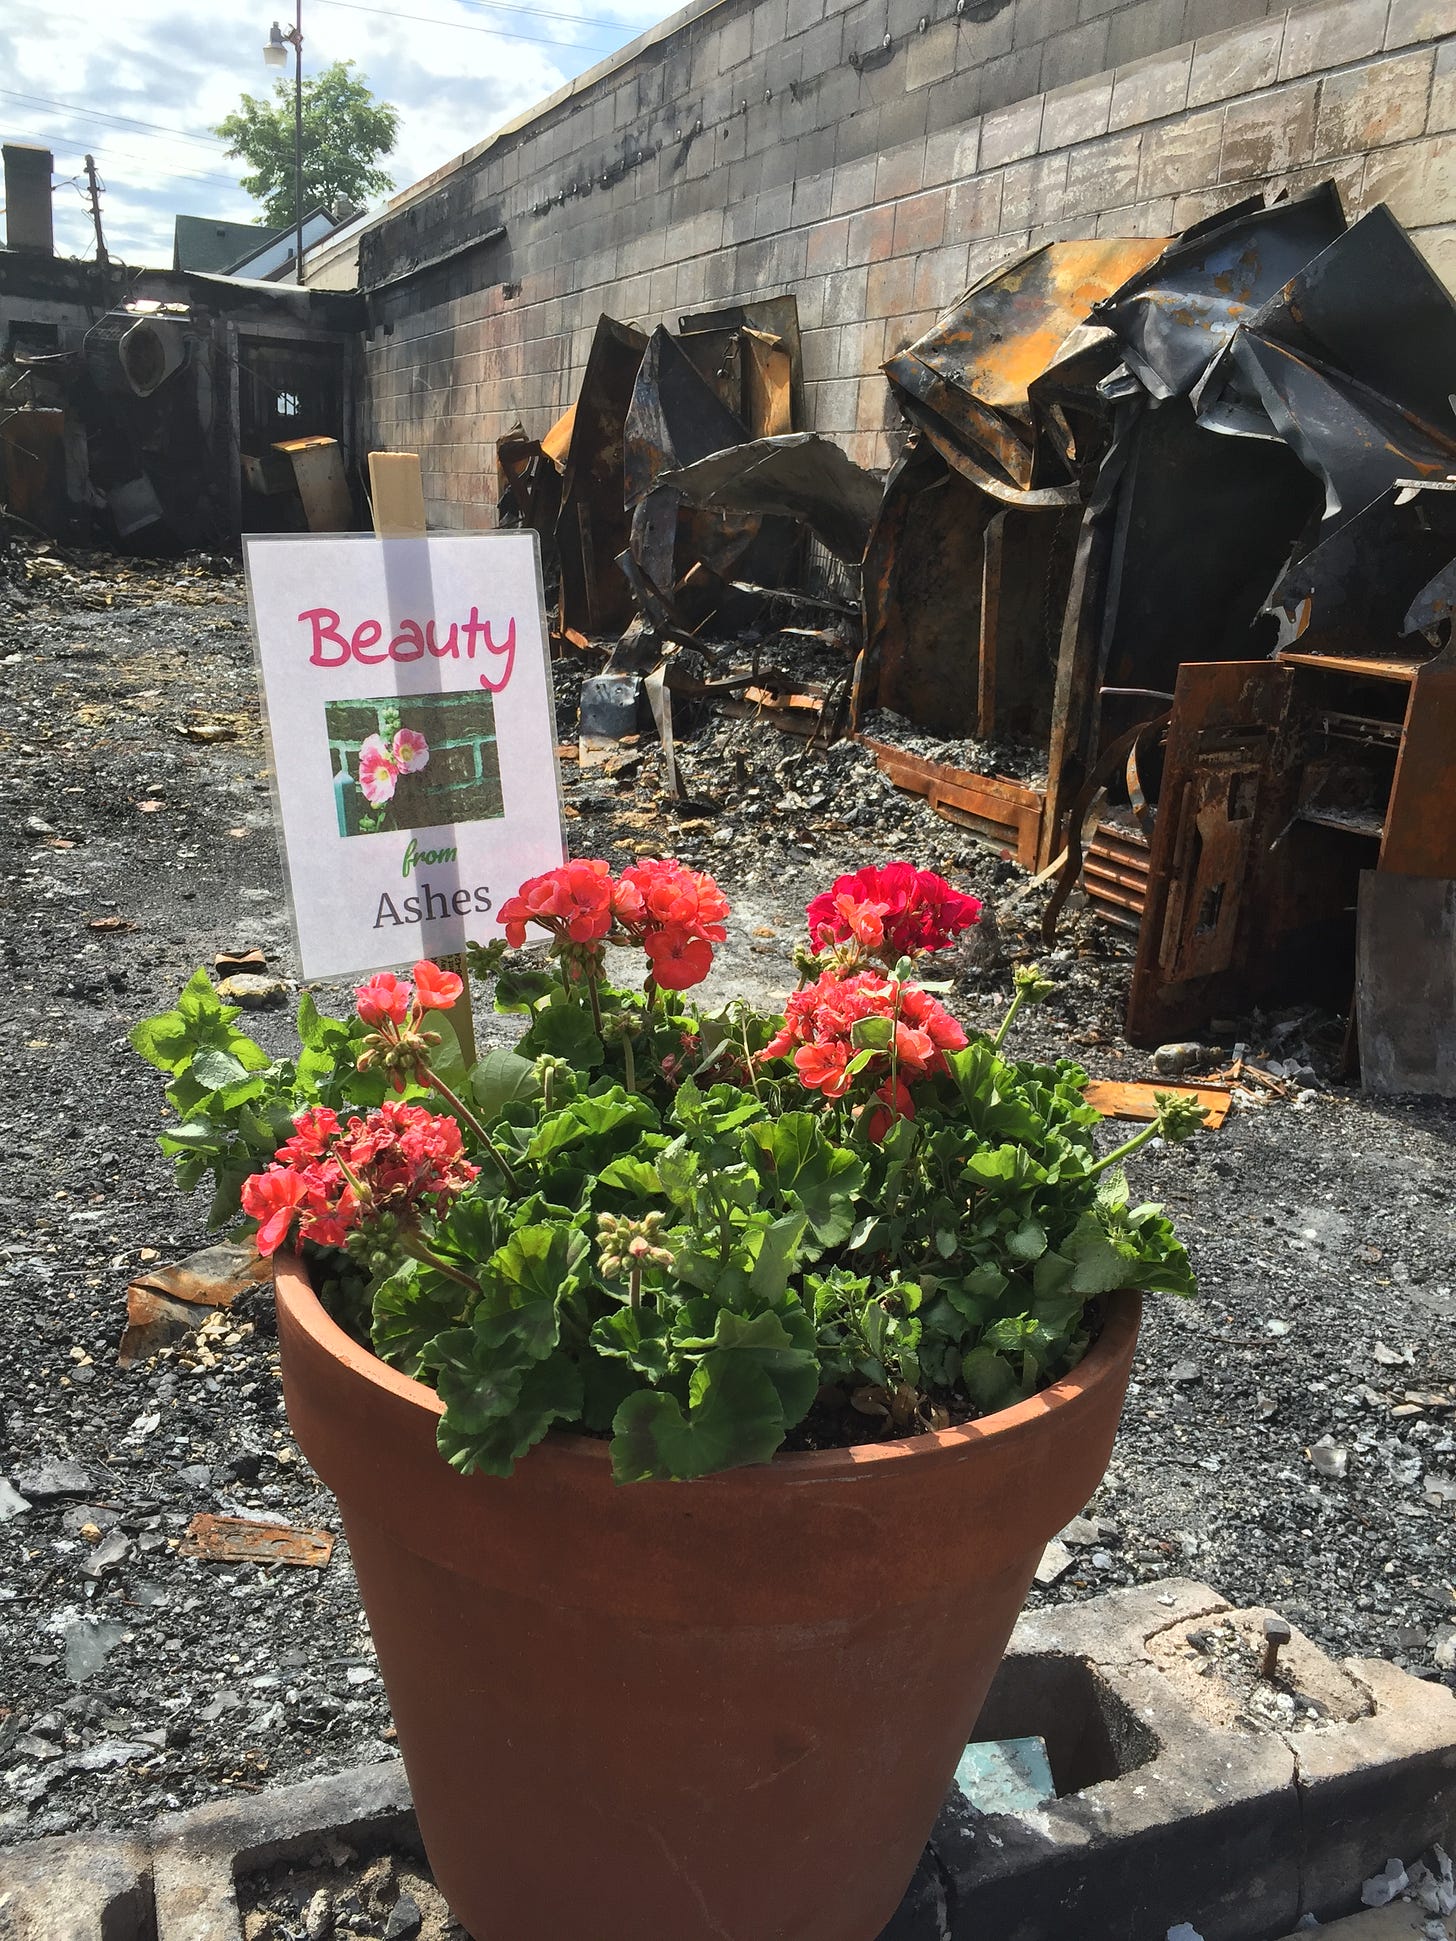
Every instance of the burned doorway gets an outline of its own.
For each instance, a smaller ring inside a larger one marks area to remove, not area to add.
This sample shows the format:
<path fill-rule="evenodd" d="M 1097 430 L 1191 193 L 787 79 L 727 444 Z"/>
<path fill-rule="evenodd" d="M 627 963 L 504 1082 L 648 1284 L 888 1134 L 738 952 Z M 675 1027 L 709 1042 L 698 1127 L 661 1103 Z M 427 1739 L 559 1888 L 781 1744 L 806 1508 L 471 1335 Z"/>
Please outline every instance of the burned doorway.
<path fill-rule="evenodd" d="M 313 437 L 337 439 L 347 466 L 351 449 L 347 434 L 345 346 L 342 340 L 330 341 L 242 336 L 237 339 L 237 380 L 238 446 L 242 471 L 241 528 L 250 532 L 288 530 L 301 526 L 301 512 L 289 463 L 273 448 L 281 442 Z"/>

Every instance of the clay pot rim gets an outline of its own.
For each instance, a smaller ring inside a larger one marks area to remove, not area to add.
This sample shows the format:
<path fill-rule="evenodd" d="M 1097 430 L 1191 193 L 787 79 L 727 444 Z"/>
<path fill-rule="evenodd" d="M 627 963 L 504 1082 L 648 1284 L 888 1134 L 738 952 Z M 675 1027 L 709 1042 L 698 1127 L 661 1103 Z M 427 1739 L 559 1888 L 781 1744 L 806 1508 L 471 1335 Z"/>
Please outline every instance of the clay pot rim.
<path fill-rule="evenodd" d="M 1052 1415 L 1075 1405 L 1086 1394 L 1117 1378 L 1118 1365 L 1129 1356 L 1141 1322 L 1142 1296 L 1133 1289 L 1109 1295 L 1102 1333 L 1081 1361 L 1058 1381 L 1021 1402 L 974 1421 L 915 1436 L 828 1450 L 780 1452 L 770 1462 L 698 1479 L 698 1485 L 773 1473 L 795 1482 L 827 1481 L 861 1473 L 876 1464 L 937 1456 L 960 1457 L 996 1439 L 1018 1436 Z M 275 1257 L 275 1299 L 287 1306 L 291 1318 L 322 1353 L 385 1396 L 439 1418 L 445 1407 L 427 1385 L 404 1375 L 354 1340 L 327 1312 L 314 1291 L 306 1266 L 297 1255 L 281 1250 Z M 607 1439 L 553 1430 L 529 1452 L 533 1460 L 546 1453 L 562 1461 L 587 1462 L 601 1468 L 611 1461 Z"/>

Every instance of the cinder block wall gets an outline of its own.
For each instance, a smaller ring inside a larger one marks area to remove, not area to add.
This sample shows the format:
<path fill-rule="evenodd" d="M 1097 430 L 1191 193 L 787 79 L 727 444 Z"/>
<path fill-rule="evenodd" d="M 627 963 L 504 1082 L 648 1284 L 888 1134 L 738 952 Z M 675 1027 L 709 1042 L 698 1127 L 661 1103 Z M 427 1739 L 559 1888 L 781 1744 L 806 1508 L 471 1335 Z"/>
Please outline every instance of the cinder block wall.
<path fill-rule="evenodd" d="M 365 347 L 365 429 L 371 445 L 422 451 L 430 521 L 442 528 L 493 524 L 495 438 L 518 417 L 538 436 L 576 396 L 597 315 L 673 325 L 684 311 L 793 291 L 799 302 L 810 422 L 871 467 L 891 462 L 899 422 L 878 366 L 987 270 L 1039 242 L 1085 234 L 1168 234 L 1257 190 L 1300 189 L 1333 176 L 1352 216 L 1387 200 L 1447 282 L 1456 285 L 1456 0 L 1339 0 L 1278 11 L 1251 0 L 989 0 L 869 0 L 720 0 L 676 17 L 399 201 L 362 238 L 361 285 L 375 286 Z"/>

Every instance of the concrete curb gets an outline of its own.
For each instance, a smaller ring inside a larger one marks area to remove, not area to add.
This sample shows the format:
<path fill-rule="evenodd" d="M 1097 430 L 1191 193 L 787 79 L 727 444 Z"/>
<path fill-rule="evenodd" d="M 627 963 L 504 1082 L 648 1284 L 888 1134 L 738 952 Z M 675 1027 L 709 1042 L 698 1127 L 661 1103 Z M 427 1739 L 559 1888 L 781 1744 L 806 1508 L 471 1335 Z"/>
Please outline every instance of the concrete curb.
<path fill-rule="evenodd" d="M 1083 1941 L 1148 1941 L 1187 1920 L 1209 1941 L 1268 1941 L 1288 1934 L 1306 1912 L 1328 1921 L 1355 1909 L 1361 1882 L 1394 1855 L 1408 1860 L 1449 1835 L 1456 1818 L 1456 1696 L 1377 1661 L 1350 1661 L 1344 1668 L 1374 1704 L 1370 1716 L 1291 1732 L 1219 1729 L 1193 1716 L 1147 1648 L 1159 1633 L 1231 1610 L 1224 1598 L 1200 1583 L 1174 1579 L 1023 1617 L 978 1726 L 978 1737 L 1045 1736 L 1061 1796 L 1022 1814 L 978 1815 L 953 1787 L 902 1905 L 881 1941 L 1030 1941 L 1067 1933 Z M 238 1880 L 309 1853 L 329 1839 L 421 1852 L 402 1764 L 394 1760 L 168 1817 L 143 1836 L 82 1834 L 0 1852 L 0 1937 L 5 1941 L 242 1941 Z"/>

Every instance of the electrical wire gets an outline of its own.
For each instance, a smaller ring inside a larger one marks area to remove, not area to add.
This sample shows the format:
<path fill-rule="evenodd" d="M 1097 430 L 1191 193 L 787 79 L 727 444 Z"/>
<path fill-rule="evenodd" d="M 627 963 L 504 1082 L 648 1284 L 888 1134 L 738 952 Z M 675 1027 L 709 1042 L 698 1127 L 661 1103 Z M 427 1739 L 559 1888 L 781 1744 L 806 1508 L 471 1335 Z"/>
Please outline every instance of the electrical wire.
<path fill-rule="evenodd" d="M 457 31 L 473 32 L 507 40 L 522 41 L 568 50 L 574 48 L 590 52 L 609 53 L 622 43 L 602 45 L 521 34 L 485 25 L 407 13 L 391 8 L 381 8 L 360 4 L 358 0 L 314 0 L 314 3 L 393 20 L 406 21 Z M 631 36 L 633 29 L 623 27 L 624 38 Z"/>
<path fill-rule="evenodd" d="M 105 143 L 99 144 L 71 136 L 40 135 L 16 132 L 12 139 L 52 148 L 74 149 L 86 144 L 95 155 L 124 156 L 135 165 L 144 165 L 153 169 L 157 168 L 157 158 Z M 236 189 L 240 188 L 239 179 L 219 172 L 202 172 L 169 167 L 166 172 L 169 178 L 221 183 Z"/>
<path fill-rule="evenodd" d="M 194 134 L 170 126 L 112 114 L 59 100 L 25 94 L 18 91 L 0 88 L 0 96 L 16 100 L 57 109 L 96 121 L 112 123 L 129 128 L 155 132 L 162 135 L 219 148 L 227 145 L 219 138 Z"/>
<path fill-rule="evenodd" d="M 546 19 L 559 20 L 582 26 L 591 26 L 635 34 L 643 31 L 643 26 L 600 15 L 563 12 L 530 5 L 518 4 L 518 0 L 458 0 L 458 4 L 489 11 L 504 11 Z"/>

